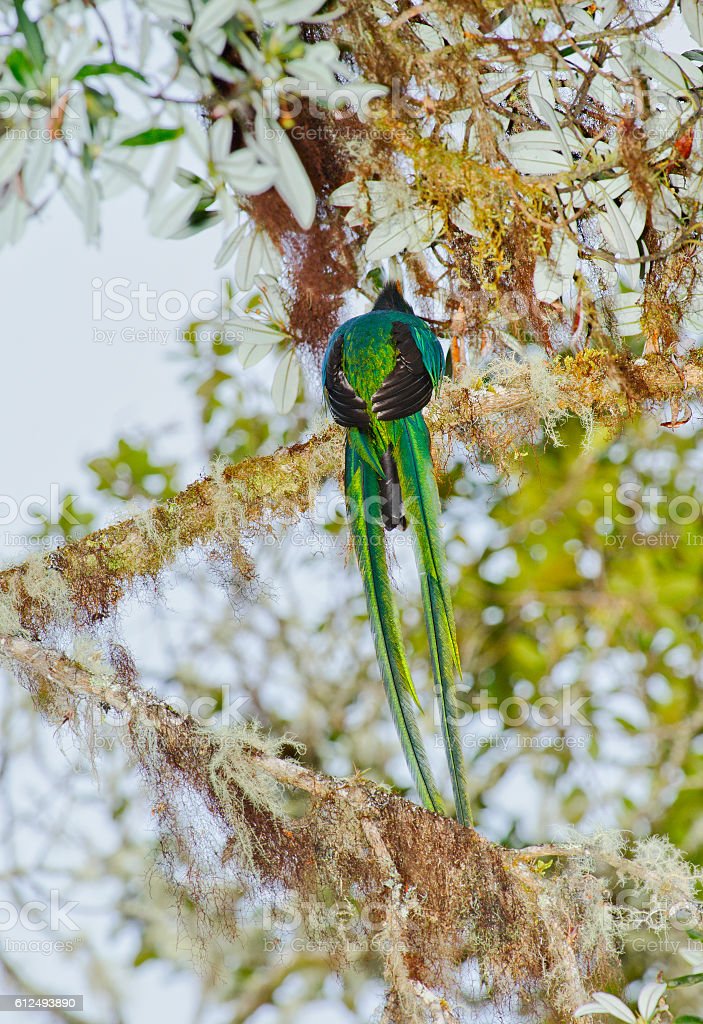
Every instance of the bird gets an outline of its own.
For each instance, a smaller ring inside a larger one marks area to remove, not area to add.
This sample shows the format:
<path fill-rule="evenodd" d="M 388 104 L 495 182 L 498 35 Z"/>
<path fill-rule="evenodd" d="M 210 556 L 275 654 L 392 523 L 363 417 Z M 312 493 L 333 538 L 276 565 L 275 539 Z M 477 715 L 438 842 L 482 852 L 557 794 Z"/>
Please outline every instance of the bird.
<path fill-rule="evenodd" d="M 456 678 L 462 675 L 445 553 L 440 530 L 440 502 L 431 451 L 431 439 L 422 411 L 440 387 L 446 368 L 442 347 L 426 321 L 415 314 L 396 281 L 383 286 L 371 311 L 344 321 L 330 336 L 322 364 L 323 395 L 333 419 L 346 429 L 344 484 L 348 524 L 363 585 L 377 658 L 391 713 L 413 781 L 425 808 L 444 814 L 444 803 L 432 774 L 414 710 L 420 706 L 407 661 L 398 610 L 390 580 L 386 550 L 386 533 L 398 529 L 412 528 L 432 670 L 457 818 L 463 825 L 473 825 L 457 719 Z"/>

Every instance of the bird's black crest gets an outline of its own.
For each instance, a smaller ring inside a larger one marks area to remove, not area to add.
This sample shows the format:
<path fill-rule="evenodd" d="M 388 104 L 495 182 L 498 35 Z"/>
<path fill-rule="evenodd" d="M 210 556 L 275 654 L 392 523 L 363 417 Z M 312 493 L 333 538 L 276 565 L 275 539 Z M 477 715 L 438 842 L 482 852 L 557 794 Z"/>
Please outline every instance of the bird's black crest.
<path fill-rule="evenodd" d="M 388 283 L 382 289 L 373 307 L 373 311 L 386 310 L 394 310 L 406 313 L 415 314 L 409 303 L 404 299 L 398 285 L 394 283 Z"/>

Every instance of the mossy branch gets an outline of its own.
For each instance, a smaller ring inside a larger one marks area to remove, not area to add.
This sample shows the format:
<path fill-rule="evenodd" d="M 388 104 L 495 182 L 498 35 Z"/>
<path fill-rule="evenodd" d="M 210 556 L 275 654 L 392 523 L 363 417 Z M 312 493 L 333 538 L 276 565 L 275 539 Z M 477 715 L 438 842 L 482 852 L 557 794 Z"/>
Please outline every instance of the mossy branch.
<path fill-rule="evenodd" d="M 541 998 L 563 1021 L 587 995 L 573 946 L 575 939 L 574 906 L 567 926 L 551 905 L 549 889 L 562 890 L 564 881 L 552 882 L 518 851 L 501 848 L 455 821 L 436 815 L 360 776 L 353 779 L 335 779 L 271 752 L 276 745 L 247 727 L 223 735 L 207 731 L 134 682 L 119 679 L 115 672 L 94 672 L 41 644 L 18 637 L 0 637 L 0 658 L 28 686 L 40 708 L 74 707 L 58 724 L 67 728 L 72 717 L 91 710 L 119 714 L 123 734 L 148 781 L 162 828 L 175 829 L 177 791 L 185 787 L 197 793 L 230 836 L 221 853 L 222 872 L 232 859 L 251 858 L 251 871 L 261 880 L 289 886 L 297 895 L 320 898 L 334 876 L 334 892 L 362 894 L 374 902 L 373 929 L 385 938 L 383 971 L 389 987 L 388 1020 L 419 1021 L 443 1008 L 447 1021 L 455 1018 L 444 1000 L 449 974 L 467 957 L 477 956 L 496 996 L 512 996 L 515 984 L 527 993 L 539 986 Z M 262 793 L 261 775 L 284 790 L 299 790 L 309 797 L 306 811 L 291 818 L 273 798 L 268 805 L 251 794 Z M 244 850 L 241 844 L 243 827 L 253 830 Z"/>
<path fill-rule="evenodd" d="M 333 424 L 304 442 L 281 448 L 271 455 L 247 459 L 196 481 L 174 497 L 140 515 L 96 531 L 49 554 L 39 564 L 34 559 L 0 573 L 0 592 L 5 594 L 4 608 L 0 606 L 0 632 L 19 632 L 35 638 L 57 623 L 89 624 L 107 616 L 137 581 L 155 579 L 180 551 L 198 544 L 225 543 L 233 553 L 234 565 L 245 572 L 251 568 L 245 548 L 247 541 L 278 525 L 292 525 L 310 510 L 323 480 L 341 473 L 343 432 Z M 552 359 L 497 360 L 480 379 L 448 384 L 426 413 L 433 434 L 483 447 L 491 457 L 505 464 L 506 451 L 535 439 L 540 421 L 554 439 L 554 425 L 571 412 L 589 423 L 602 422 L 615 426 L 634 414 L 642 405 L 670 401 L 678 406 L 703 382 L 703 366 L 697 360 L 680 369 L 669 359 L 658 355 L 638 359 L 626 354 L 588 348 L 576 355 Z"/>

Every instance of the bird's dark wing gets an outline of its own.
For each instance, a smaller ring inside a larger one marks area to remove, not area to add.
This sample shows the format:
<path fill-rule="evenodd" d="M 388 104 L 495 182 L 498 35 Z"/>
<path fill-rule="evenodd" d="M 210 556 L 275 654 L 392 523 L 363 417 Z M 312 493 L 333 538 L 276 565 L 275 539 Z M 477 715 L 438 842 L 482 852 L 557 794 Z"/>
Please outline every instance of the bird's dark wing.
<path fill-rule="evenodd" d="M 395 322 L 392 327 L 392 334 L 397 350 L 397 357 L 395 367 L 374 394 L 372 398 L 372 411 L 380 422 L 400 419 L 411 415 L 422 409 L 430 400 L 434 387 L 434 383 L 426 367 L 409 325 L 401 322 Z"/>
<path fill-rule="evenodd" d="M 369 415 L 365 402 L 354 390 L 345 376 L 342 365 L 342 360 L 344 339 L 342 334 L 332 339 L 325 361 L 324 384 L 327 399 L 332 416 L 337 423 L 348 428 L 356 427 L 362 429 L 367 428 L 370 422 Z"/>

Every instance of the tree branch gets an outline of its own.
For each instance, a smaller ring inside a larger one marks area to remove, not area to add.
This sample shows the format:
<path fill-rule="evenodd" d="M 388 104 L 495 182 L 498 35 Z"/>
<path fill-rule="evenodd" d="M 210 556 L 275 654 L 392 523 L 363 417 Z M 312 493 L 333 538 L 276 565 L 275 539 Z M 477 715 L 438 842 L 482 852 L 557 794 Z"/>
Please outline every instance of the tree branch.
<path fill-rule="evenodd" d="M 58 618 L 57 602 L 45 592 L 63 588 L 58 604 L 65 617 L 67 604 L 71 605 L 74 622 L 79 626 L 105 617 L 137 581 L 156 578 L 180 551 L 201 543 L 225 543 L 234 553 L 234 560 L 245 573 L 251 568 L 245 549 L 246 542 L 272 529 L 274 523 L 291 526 L 309 511 L 324 479 L 339 475 L 343 462 L 343 432 L 333 424 L 302 442 L 278 449 L 273 455 L 246 459 L 193 483 L 174 497 L 137 516 L 96 531 L 47 555 L 42 564 L 50 579 L 42 580 L 34 560 L 0 573 L 0 591 L 11 599 L 22 627 L 35 637 Z M 477 389 L 448 383 L 426 413 L 431 432 L 483 446 L 500 459 L 505 457 L 506 435 L 503 430 L 494 431 L 493 452 L 489 425 L 498 416 L 518 420 L 511 434 L 516 444 L 523 444 L 533 437 L 540 418 L 555 421 L 570 413 L 602 421 L 624 420 L 644 404 L 680 399 L 687 389 L 696 389 L 703 381 L 703 367 L 693 360 L 682 371 L 662 355 L 639 359 L 626 354 L 587 349 L 577 355 L 538 364 L 527 361 L 497 360 Z"/>

